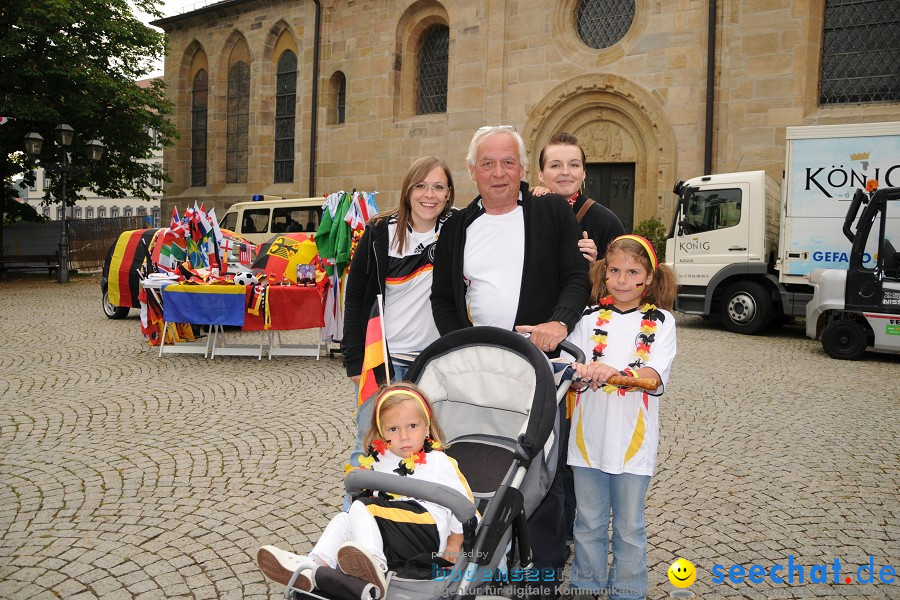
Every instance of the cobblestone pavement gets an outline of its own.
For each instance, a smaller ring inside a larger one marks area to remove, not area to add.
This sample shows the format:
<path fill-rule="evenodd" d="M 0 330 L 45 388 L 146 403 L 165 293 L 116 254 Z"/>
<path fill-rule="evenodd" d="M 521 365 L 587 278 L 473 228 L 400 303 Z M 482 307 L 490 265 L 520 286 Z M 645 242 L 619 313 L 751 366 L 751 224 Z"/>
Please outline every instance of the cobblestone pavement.
<path fill-rule="evenodd" d="M 275 599 L 281 590 L 263 579 L 252 559 L 259 544 L 274 544 L 307 552 L 341 499 L 341 468 L 353 440 L 352 389 L 338 360 L 284 357 L 261 361 L 247 357 L 224 357 L 211 361 L 192 355 L 156 356 L 141 339 L 135 310 L 127 320 L 111 321 L 102 316 L 97 279 L 78 277 L 65 287 L 39 276 L 0 283 L 0 598 L 173 598 Z M 900 355 L 871 353 L 856 363 L 833 361 L 794 324 L 760 338 L 732 335 L 693 317 L 680 318 L 679 351 L 663 406 L 659 469 L 651 484 L 647 509 L 651 598 L 665 598 L 672 589 L 665 569 L 679 555 L 696 563 L 699 577 L 691 589 L 701 598 L 796 598 L 817 597 L 900 598 L 900 582 L 859 584 L 856 570 L 872 556 L 876 570 L 887 564 L 900 572 L 900 460 L 898 456 Z M 805 568 L 804 584 L 713 583 L 713 565 L 743 565 L 787 565 L 789 558 Z M 828 584 L 811 583 L 811 567 L 826 564 Z M 841 561 L 840 584 L 832 584 L 834 559 Z"/>

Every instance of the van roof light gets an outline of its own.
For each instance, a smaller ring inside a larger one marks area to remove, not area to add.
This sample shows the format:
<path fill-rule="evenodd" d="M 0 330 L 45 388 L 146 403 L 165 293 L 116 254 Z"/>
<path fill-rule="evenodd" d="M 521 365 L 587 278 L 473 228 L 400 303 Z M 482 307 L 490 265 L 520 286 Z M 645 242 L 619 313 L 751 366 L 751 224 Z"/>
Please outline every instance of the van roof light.
<path fill-rule="evenodd" d="M 263 200 L 263 195 L 257 194 L 255 194 L 251 196 L 252 201 L 259 201 Z"/>

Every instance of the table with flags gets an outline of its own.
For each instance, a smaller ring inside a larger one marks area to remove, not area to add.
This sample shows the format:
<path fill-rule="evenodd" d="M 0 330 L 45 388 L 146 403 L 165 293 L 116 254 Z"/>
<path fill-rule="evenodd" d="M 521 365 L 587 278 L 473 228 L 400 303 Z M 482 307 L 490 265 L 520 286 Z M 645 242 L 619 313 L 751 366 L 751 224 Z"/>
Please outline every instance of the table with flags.
<path fill-rule="evenodd" d="M 228 355 L 256 356 L 261 359 L 264 352 L 270 357 L 282 355 L 321 356 L 322 341 L 314 345 L 288 344 L 281 343 L 280 332 L 303 329 L 321 329 L 324 325 L 324 301 L 328 286 L 327 278 L 315 286 L 287 285 L 237 285 L 232 283 L 208 284 L 176 283 L 162 287 L 162 303 L 165 324 L 190 323 L 209 326 L 210 330 L 204 354 L 212 357 Z M 232 334 L 225 327 L 239 328 L 243 332 L 261 332 L 259 344 L 230 343 L 226 338 Z M 194 347 L 198 353 L 202 345 L 188 346 L 182 344 L 166 347 L 164 342 L 160 347 L 160 356 L 167 352 L 185 352 Z M 279 343 L 274 342 L 277 334 Z"/>
<path fill-rule="evenodd" d="M 248 286 L 247 295 L 247 310 L 241 331 L 261 331 L 260 345 L 265 346 L 268 357 L 289 355 L 296 356 L 314 356 L 318 359 L 321 355 L 323 340 L 322 329 L 325 325 L 325 303 L 329 286 L 329 280 L 325 277 L 313 286 L 293 285 L 269 285 L 261 289 Z M 316 328 L 320 331 L 315 344 L 294 344 L 284 343 L 281 338 L 282 331 Z"/>
<path fill-rule="evenodd" d="M 314 238 L 307 233 L 282 233 L 257 247 L 229 231 L 220 229 L 214 209 L 206 211 L 203 205 L 186 208 L 182 218 L 174 207 L 170 225 L 154 233 L 149 270 L 142 271 L 142 330 L 152 345 L 160 345 L 160 355 L 170 352 L 199 352 L 208 355 L 257 355 L 260 359 L 264 350 L 270 355 L 320 355 L 323 342 L 341 340 L 343 290 L 352 254 L 368 220 L 378 212 L 374 199 L 376 193 L 353 190 L 351 194 L 341 191 L 324 197 L 322 220 Z M 280 331 L 319 328 L 317 345 L 283 344 Z M 224 339 L 233 333 L 225 327 L 261 332 L 260 344 L 230 344 Z M 195 340 L 190 324 L 207 326 L 209 333 L 204 343 Z M 229 256 L 234 248 L 239 259 L 232 255 L 232 274 L 235 259 L 247 270 L 229 275 Z"/>

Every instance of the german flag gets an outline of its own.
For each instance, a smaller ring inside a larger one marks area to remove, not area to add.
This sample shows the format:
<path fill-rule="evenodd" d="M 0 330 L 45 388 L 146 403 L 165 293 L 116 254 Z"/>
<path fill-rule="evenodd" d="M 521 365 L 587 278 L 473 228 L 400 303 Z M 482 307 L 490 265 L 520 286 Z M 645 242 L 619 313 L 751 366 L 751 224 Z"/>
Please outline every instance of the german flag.
<path fill-rule="evenodd" d="M 158 229 L 141 229 L 123 232 L 108 253 L 104 266 L 108 284 L 107 290 L 109 303 L 116 306 L 125 306 L 136 308 L 140 306 L 138 298 L 140 276 L 139 272 L 150 257 L 150 251 L 153 239 Z"/>
<path fill-rule="evenodd" d="M 376 369 L 383 366 L 385 375 L 384 382 L 390 381 L 388 359 L 388 350 L 384 332 L 382 295 L 378 294 L 376 298 L 376 302 L 373 306 L 366 330 L 364 355 L 360 382 L 359 387 L 358 406 L 360 406 L 379 389 L 379 385 L 376 375 Z"/>

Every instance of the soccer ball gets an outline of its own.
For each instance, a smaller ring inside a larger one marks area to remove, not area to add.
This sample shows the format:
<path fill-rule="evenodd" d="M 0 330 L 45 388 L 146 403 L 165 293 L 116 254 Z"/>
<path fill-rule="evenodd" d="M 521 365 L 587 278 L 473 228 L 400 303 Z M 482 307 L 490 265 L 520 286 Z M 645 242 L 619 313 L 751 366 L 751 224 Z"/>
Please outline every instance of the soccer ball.
<path fill-rule="evenodd" d="M 235 275 L 234 283 L 238 285 L 255 285 L 258 283 L 258 279 L 256 275 L 251 272 L 240 272 Z"/>

